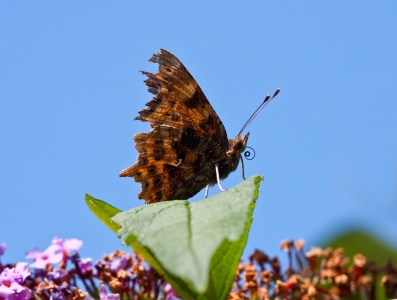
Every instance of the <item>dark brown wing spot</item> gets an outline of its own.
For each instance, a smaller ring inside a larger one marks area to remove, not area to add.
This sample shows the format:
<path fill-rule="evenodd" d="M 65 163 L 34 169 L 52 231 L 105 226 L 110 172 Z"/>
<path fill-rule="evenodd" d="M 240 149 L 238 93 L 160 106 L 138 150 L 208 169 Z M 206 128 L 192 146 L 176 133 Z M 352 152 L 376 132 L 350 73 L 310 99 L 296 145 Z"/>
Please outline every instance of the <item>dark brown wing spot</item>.
<path fill-rule="evenodd" d="M 171 142 L 171 149 L 175 149 L 177 144 L 177 142 L 173 140 Z"/>
<path fill-rule="evenodd" d="M 156 148 L 154 151 L 154 159 L 157 161 L 161 160 L 161 158 L 162 160 L 165 154 L 165 150 L 162 148 Z"/>
<path fill-rule="evenodd" d="M 207 121 L 208 126 L 209 125 L 213 125 L 214 124 L 214 120 L 213 115 L 209 114 Z"/>
<path fill-rule="evenodd" d="M 161 184 L 162 183 L 162 179 L 159 177 L 158 177 L 153 181 L 155 182 L 153 182 L 155 186 L 157 186 Z"/>
<path fill-rule="evenodd" d="M 171 116 L 171 120 L 176 122 L 179 121 L 179 115 L 174 112 L 173 112 Z"/>
<path fill-rule="evenodd" d="M 207 126 L 212 127 L 213 127 L 214 120 L 211 114 L 210 116 L 209 114 L 208 118 L 201 120 L 199 124 L 200 128 L 203 128 L 201 129 L 206 130 L 207 128 Z"/>
<path fill-rule="evenodd" d="M 200 103 L 199 94 L 200 91 L 197 89 L 191 98 L 189 98 L 185 100 L 185 104 L 187 108 L 196 108 L 198 107 Z"/>
<path fill-rule="evenodd" d="M 153 97 L 153 99 L 156 103 L 160 103 L 162 100 L 162 95 L 158 94 L 157 95 Z"/>
<path fill-rule="evenodd" d="M 172 99 L 169 99 L 167 103 L 171 109 L 175 106 L 175 100 L 171 98 Z"/>
<path fill-rule="evenodd" d="M 157 168 L 155 166 L 151 166 L 149 169 L 149 174 L 153 175 L 157 173 Z"/>

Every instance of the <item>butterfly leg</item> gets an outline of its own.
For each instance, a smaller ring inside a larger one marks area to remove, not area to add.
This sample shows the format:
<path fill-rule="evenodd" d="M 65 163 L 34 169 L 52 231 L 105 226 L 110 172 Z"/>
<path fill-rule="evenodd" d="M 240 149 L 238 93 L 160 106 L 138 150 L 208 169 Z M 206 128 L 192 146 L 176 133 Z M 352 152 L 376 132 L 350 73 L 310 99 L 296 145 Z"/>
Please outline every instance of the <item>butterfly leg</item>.
<path fill-rule="evenodd" d="M 244 163 L 242 155 L 240 155 L 240 158 L 242 166 L 242 176 L 245 181 L 246 177 L 245 179 L 244 169 Z"/>
<path fill-rule="evenodd" d="M 218 166 L 216 163 L 215 167 L 216 175 L 217 183 L 221 191 L 223 192 L 225 191 L 222 187 L 220 183 L 219 171 Z"/>
<path fill-rule="evenodd" d="M 208 184 L 206 187 L 205 194 L 205 198 L 209 197 L 208 196 L 209 190 L 210 185 Z"/>

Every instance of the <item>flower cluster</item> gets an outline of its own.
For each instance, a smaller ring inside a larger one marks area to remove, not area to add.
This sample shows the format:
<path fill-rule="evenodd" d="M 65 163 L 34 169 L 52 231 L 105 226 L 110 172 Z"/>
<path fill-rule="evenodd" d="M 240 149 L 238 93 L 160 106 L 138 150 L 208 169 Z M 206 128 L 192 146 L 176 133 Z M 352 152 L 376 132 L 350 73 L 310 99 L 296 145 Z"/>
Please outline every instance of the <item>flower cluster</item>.
<path fill-rule="evenodd" d="M 106 255 L 94 264 L 90 258 L 81 258 L 76 251 L 82 247 L 82 241 L 75 239 L 62 240 L 58 238 L 54 238 L 51 244 L 43 253 L 36 249 L 28 252 L 25 258 L 35 260 L 30 265 L 20 262 L 14 265 L 3 266 L 0 262 L 0 299 L 19 300 L 37 299 L 48 300 L 84 299 L 91 298 L 105 300 L 134 299 L 173 299 L 175 295 L 170 285 L 137 254 L 131 254 L 119 251 Z M 0 247 L 0 258 L 5 251 L 6 247 L 4 243 Z"/>
<path fill-rule="evenodd" d="M 136 253 L 129 254 L 118 250 L 93 263 L 91 258 L 81 258 L 77 252 L 82 246 L 82 242 L 76 239 L 62 240 L 54 237 L 51 245 L 43 253 L 36 249 L 27 253 L 27 258 L 35 261 L 29 265 L 22 261 L 12 265 L 3 265 L 0 261 L 0 300 L 26 300 L 30 299 L 55 300 L 70 300 L 91 298 L 105 300 L 134 299 L 162 299 L 169 300 L 179 298 L 168 283 Z M 350 264 L 342 248 L 334 249 L 313 248 L 307 252 L 303 251 L 304 241 L 282 241 L 281 248 L 286 252 L 288 259 L 288 268 L 281 268 L 280 260 L 276 257 L 272 258 L 258 249 L 249 257 L 249 262 L 241 262 L 237 270 L 232 289 L 229 295 L 229 300 L 246 299 L 258 299 L 262 300 L 275 299 L 302 300 L 333 299 L 377 299 L 379 284 L 383 287 L 385 295 L 388 299 L 397 297 L 397 267 L 390 262 L 383 266 L 378 266 L 368 261 L 362 254 L 356 254 Z M 6 249 L 5 244 L 0 244 L 0 258 Z"/>
<path fill-rule="evenodd" d="M 31 295 L 31 291 L 23 285 L 24 281 L 31 273 L 27 269 L 27 263 L 17 263 L 13 268 L 5 267 L 2 271 L 0 275 L 0 298 L 9 299 L 30 299 Z"/>
<path fill-rule="evenodd" d="M 397 297 L 397 268 L 390 261 L 384 266 L 376 266 L 374 262 L 370 262 L 361 254 L 355 254 L 351 265 L 342 248 L 333 249 L 329 248 L 323 249 L 316 247 L 307 252 L 303 251 L 304 242 L 300 240 L 282 242 L 281 247 L 288 255 L 288 267 L 282 273 L 278 257 L 271 258 L 260 250 L 256 250 L 250 257 L 248 263 L 240 263 L 229 298 L 234 300 L 241 299 L 287 299 L 291 300 L 298 299 L 308 300 L 327 299 L 377 299 L 377 291 L 379 284 L 384 287 L 385 295 L 388 299 Z"/>

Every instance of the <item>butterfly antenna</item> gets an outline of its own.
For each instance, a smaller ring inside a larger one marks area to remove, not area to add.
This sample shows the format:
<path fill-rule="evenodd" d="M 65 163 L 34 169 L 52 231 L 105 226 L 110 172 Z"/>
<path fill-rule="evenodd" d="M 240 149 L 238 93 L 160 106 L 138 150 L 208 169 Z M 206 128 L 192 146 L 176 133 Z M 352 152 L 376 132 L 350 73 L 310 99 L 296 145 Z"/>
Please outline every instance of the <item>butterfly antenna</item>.
<path fill-rule="evenodd" d="M 244 125 L 240 131 L 238 135 L 239 137 L 241 134 L 253 120 L 261 111 L 269 102 L 277 96 L 280 91 L 280 88 L 278 88 L 271 97 L 269 93 L 264 100 L 251 116 Z"/>

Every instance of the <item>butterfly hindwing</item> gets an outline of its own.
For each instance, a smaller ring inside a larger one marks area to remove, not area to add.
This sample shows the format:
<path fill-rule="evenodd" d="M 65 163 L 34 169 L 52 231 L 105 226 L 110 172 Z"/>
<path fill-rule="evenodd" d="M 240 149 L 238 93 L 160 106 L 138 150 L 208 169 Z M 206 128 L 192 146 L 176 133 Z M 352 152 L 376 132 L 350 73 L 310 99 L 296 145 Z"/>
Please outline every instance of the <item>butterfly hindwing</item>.
<path fill-rule="evenodd" d="M 218 145 L 207 138 L 191 134 L 169 126 L 161 125 L 156 127 L 148 133 L 140 133 L 135 135 L 136 148 L 139 152 L 138 161 L 132 166 L 122 171 L 120 176 L 131 176 L 142 185 L 142 190 L 138 198 L 145 199 L 146 203 L 150 203 L 175 199 L 186 199 L 193 196 L 210 182 L 214 182 L 216 179 L 212 168 L 214 163 L 207 157 L 219 157 L 223 151 Z"/>

